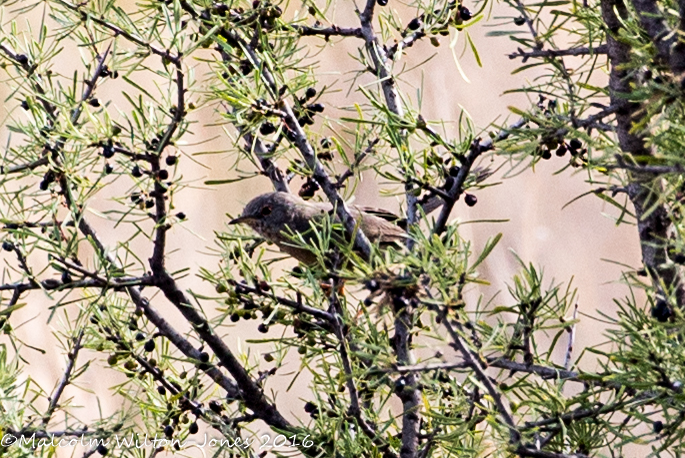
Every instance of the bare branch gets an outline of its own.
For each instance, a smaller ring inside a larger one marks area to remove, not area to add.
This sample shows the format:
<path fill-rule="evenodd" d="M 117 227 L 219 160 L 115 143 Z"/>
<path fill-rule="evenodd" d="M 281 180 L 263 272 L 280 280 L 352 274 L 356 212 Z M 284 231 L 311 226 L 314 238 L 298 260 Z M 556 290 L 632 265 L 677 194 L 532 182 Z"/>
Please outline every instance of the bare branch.
<path fill-rule="evenodd" d="M 552 58 L 568 56 L 574 56 L 597 55 L 606 54 L 608 49 L 606 44 L 602 44 L 595 47 L 579 47 L 559 50 L 555 49 L 534 49 L 529 51 L 525 51 L 520 48 L 514 53 L 508 55 L 509 59 L 522 58 L 523 64 L 530 58 Z"/>
<path fill-rule="evenodd" d="M 350 37 L 363 38 L 361 28 L 344 28 L 333 25 L 328 27 L 295 25 L 291 27 L 302 36 L 321 36 L 327 39 L 333 36 L 336 37 Z"/>
<path fill-rule="evenodd" d="M 416 30 L 406 36 L 401 40 L 389 48 L 387 54 L 389 60 L 394 60 L 398 52 L 402 52 L 404 49 L 412 47 L 415 43 L 426 36 L 426 32 L 423 30 Z"/>

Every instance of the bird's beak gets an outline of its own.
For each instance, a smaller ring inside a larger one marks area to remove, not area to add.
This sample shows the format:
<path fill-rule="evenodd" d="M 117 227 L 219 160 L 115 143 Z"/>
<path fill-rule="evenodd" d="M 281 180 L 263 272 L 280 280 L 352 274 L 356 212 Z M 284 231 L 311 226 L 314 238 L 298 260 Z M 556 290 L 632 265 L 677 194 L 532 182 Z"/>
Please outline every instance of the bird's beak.
<path fill-rule="evenodd" d="M 255 218 L 249 215 L 244 215 L 230 221 L 228 224 L 231 225 L 246 223 L 248 223 L 255 220 Z"/>

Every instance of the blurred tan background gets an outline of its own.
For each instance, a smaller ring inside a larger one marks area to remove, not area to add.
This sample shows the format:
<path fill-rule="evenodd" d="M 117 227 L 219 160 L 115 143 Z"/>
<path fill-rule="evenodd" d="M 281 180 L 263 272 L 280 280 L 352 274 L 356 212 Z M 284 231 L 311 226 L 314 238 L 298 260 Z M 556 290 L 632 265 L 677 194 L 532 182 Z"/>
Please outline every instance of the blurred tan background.
<path fill-rule="evenodd" d="M 613 210 L 595 197 L 586 197 L 563 209 L 566 203 L 590 189 L 582 173 L 553 174 L 564 166 L 564 159 L 553 158 L 520 175 L 503 181 L 500 185 L 477 192 L 478 204 L 470 209 L 460 200 L 451 217 L 459 221 L 507 219 L 505 223 L 483 223 L 462 225 L 462 235 L 473 242 L 476 252 L 493 235 L 502 232 L 504 237 L 482 269 L 482 276 L 492 284 L 471 293 L 471 298 L 483 293 L 487 299 L 502 291 L 494 300 L 495 305 L 512 303 L 505 286 L 520 268 L 512 252 L 543 269 L 548 283 L 572 281 L 579 291 L 578 302 L 581 322 L 577 327 L 575 355 L 584 347 L 605 342 L 600 326 L 587 316 L 596 316 L 596 309 L 611 315 L 614 309 L 613 298 L 621 298 L 629 292 L 619 282 L 621 270 L 614 262 L 637 266 L 640 258 L 635 228 L 625 225 L 617 228 L 612 218 Z M 427 120 L 443 120 L 456 136 L 456 122 L 463 107 L 482 129 L 494 121 L 504 124 L 510 104 L 524 110 L 532 103 L 521 95 L 501 95 L 505 90 L 522 86 L 539 75 L 534 71 L 510 75 L 517 63 L 505 56 L 517 46 L 505 38 L 485 38 L 487 20 L 469 29 L 484 65 L 480 68 L 469 51 L 459 59 L 470 84 L 460 76 L 449 48 L 450 37 L 442 37 L 439 49 L 424 40 L 408 50 L 408 55 L 395 64 L 395 72 L 410 68 L 432 56 L 424 66 L 401 74 L 398 80 L 401 91 L 416 106 L 416 89 L 424 91 L 421 112 Z M 191 273 L 180 281 L 181 287 L 211 294 L 212 288 L 195 276 L 200 267 L 216 270 L 218 258 L 212 253 L 214 232 L 225 230 L 228 212 L 235 216 L 252 197 L 271 189 L 267 178 L 261 177 L 242 183 L 212 187 L 203 186 L 205 180 L 231 178 L 232 153 L 194 157 L 206 167 L 201 167 L 187 157 L 202 151 L 226 151 L 231 145 L 221 127 L 199 127 L 220 121 L 212 106 L 192 112 L 191 117 L 199 122 L 185 139 L 188 146 L 179 145 L 184 179 L 195 186 L 178 194 L 173 202 L 177 210 L 187 213 L 187 222 L 175 226 L 169 234 L 169 269 L 189 268 Z M 27 296 L 29 305 L 11 317 L 17 333 L 29 345 L 49 350 L 44 355 L 30 350 L 25 354 L 30 364 L 26 375 L 47 391 L 51 391 L 64 370 L 66 359 L 56 346 L 52 331 L 62 328 L 61 317 L 46 326 L 49 302 L 38 293 Z M 349 105 L 363 100 L 358 92 L 348 90 L 358 63 L 351 58 L 362 43 L 348 38 L 316 55 L 322 84 L 333 84 L 338 91 L 322 98 L 327 106 Z M 122 399 L 106 390 L 120 375 L 105 369 L 91 373 L 81 379 L 80 386 L 94 392 L 68 388 L 65 399 L 74 396 L 74 404 L 84 406 L 76 413 L 85 420 L 115 411 Z M 395 198 L 380 198 L 380 185 L 373 173 L 367 173 L 356 195 L 356 203 L 398 210 L 399 204 Z M 246 351 L 245 339 L 256 338 L 256 321 L 229 329 L 224 338 L 234 351 Z M 299 392 L 278 394 L 277 403 L 287 417 L 303 416 Z M 335 24 L 345 27 L 358 25 L 351 2 L 344 0 L 330 17 Z M 108 221 L 91 216 L 105 243 L 113 247 L 123 234 Z M 98 89 L 98 97 L 126 110 L 127 105 L 115 85 L 108 82 Z M 59 71 L 65 75 L 82 68 L 80 57 L 76 53 L 69 58 L 59 58 Z M 162 299 L 156 298 L 152 303 L 182 329 L 187 330 L 176 311 Z M 399 8 L 392 0 L 388 8 L 397 6 L 405 24 L 413 17 L 411 8 Z M 491 16 L 515 16 L 515 12 L 497 4 Z M 106 356 L 83 352 L 81 361 L 95 359 L 101 362 Z M 311 55 L 324 40 L 308 39 Z M 140 258 L 147 259 L 151 247 L 140 244 Z M 278 375 L 268 383 L 270 389 L 279 390 Z M 456 45 L 457 57 L 464 48 L 463 34 Z M 103 196 L 95 204 L 100 209 L 108 207 Z M 360 78 L 362 84 L 372 83 L 371 77 Z M 32 21 L 39 20 L 41 11 L 35 11 Z M 557 362 L 562 364 L 564 354 L 557 354 Z M 9 101 L 6 108 L 10 110 L 16 101 Z M 206 310 L 210 312 L 214 304 L 206 303 Z M 1 137 L 5 141 L 7 133 L 4 127 Z M 215 137 L 211 142 L 199 144 L 203 140 Z M 501 173 L 489 180 L 501 180 Z M 119 3 L 132 6 L 133 1 Z"/>

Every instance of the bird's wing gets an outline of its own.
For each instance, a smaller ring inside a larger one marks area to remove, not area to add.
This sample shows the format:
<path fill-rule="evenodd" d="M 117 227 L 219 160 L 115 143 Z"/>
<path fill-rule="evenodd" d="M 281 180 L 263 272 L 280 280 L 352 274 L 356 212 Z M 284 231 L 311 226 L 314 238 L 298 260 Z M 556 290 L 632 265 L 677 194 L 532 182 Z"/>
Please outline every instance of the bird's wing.
<path fill-rule="evenodd" d="M 399 216 L 392 212 L 387 210 L 375 207 L 361 206 L 355 206 L 355 208 L 364 213 L 376 216 L 390 222 L 395 222 L 401 219 Z"/>
<path fill-rule="evenodd" d="M 382 219 L 391 223 L 396 226 L 398 226 L 402 231 L 406 231 L 407 224 L 406 218 L 403 218 L 392 212 L 387 210 L 375 207 L 359 206 L 355 206 L 355 208 L 363 213 L 371 215 Z"/>
<path fill-rule="evenodd" d="M 372 243 L 386 244 L 400 242 L 402 242 L 408 238 L 407 233 L 400 227 L 384 219 L 369 213 L 362 213 L 362 230 Z"/>

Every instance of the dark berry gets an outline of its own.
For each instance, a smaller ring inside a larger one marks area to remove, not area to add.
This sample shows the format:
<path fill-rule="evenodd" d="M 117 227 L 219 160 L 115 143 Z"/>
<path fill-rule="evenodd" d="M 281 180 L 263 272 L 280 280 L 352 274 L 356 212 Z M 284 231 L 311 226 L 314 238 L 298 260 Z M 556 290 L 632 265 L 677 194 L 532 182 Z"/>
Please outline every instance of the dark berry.
<path fill-rule="evenodd" d="M 395 393 L 402 393 L 407 385 L 407 381 L 402 377 L 398 379 L 397 379 L 394 384 L 394 389 Z"/>
<path fill-rule="evenodd" d="M 302 186 L 298 193 L 300 197 L 301 197 L 305 200 L 311 199 L 320 188 L 319 184 L 316 181 L 309 178 Z"/>
<path fill-rule="evenodd" d="M 144 346 L 145 351 L 150 352 L 154 350 L 155 348 L 155 343 L 153 339 L 151 339 L 147 341 Z"/>
<path fill-rule="evenodd" d="M 276 132 L 276 128 L 272 122 L 266 121 L 261 125 L 260 129 L 260 133 L 263 135 L 268 135 L 272 134 Z"/>
<path fill-rule="evenodd" d="M 420 18 L 416 17 L 411 20 L 407 27 L 410 30 L 417 30 L 422 26 L 422 22 Z"/>
<path fill-rule="evenodd" d="M 258 331 L 261 333 L 268 333 L 269 329 L 269 328 L 266 324 L 262 323 L 258 326 Z"/>
<path fill-rule="evenodd" d="M 165 161 L 168 166 L 172 166 L 176 164 L 178 160 L 178 157 L 176 156 L 171 156 L 171 155 L 166 157 Z"/>
<path fill-rule="evenodd" d="M 240 315 L 237 313 L 232 313 L 230 316 L 230 321 L 233 322 L 238 322 L 240 319 Z"/>
<path fill-rule="evenodd" d="M 465 194 L 465 196 L 464 198 L 467 205 L 467 206 L 472 207 L 476 205 L 477 203 L 477 198 L 475 195 L 471 194 Z"/>
<path fill-rule="evenodd" d="M 197 433 L 199 429 L 199 428 L 196 422 L 194 422 L 190 424 L 189 429 L 189 434 L 193 435 Z"/>
<path fill-rule="evenodd" d="M 239 68 L 242 75 L 246 76 L 250 74 L 253 68 L 252 63 L 248 60 L 241 60 L 240 63 Z"/>
<path fill-rule="evenodd" d="M 654 306 L 651 311 L 652 316 L 660 322 L 667 322 L 671 318 L 673 314 L 673 310 L 666 300 L 662 299 L 659 299 Z"/>
<path fill-rule="evenodd" d="M 377 0 L 377 4 L 380 6 L 386 6 L 388 4 L 388 0 Z"/>
<path fill-rule="evenodd" d="M 99 444 L 97 448 L 97 451 L 100 455 L 105 456 L 108 454 L 108 450 L 103 444 Z"/>
<path fill-rule="evenodd" d="M 664 425 L 662 421 L 655 421 L 653 424 L 653 428 L 654 432 L 658 434 L 659 433 L 663 430 L 664 426 Z"/>
<path fill-rule="evenodd" d="M 169 174 L 167 170 L 163 169 L 158 172 L 158 176 L 159 180 L 165 180 L 169 178 Z"/>
<path fill-rule="evenodd" d="M 101 105 L 98 98 L 93 98 L 88 101 L 88 104 L 94 107 L 100 107 Z"/>
<path fill-rule="evenodd" d="M 218 401 L 214 400 L 213 400 L 209 402 L 209 408 L 215 413 L 220 414 L 223 410 L 223 406 Z"/>
<path fill-rule="evenodd" d="M 209 354 L 205 352 L 201 352 L 199 355 L 199 360 L 204 363 L 208 362 L 210 358 L 209 359 Z"/>
<path fill-rule="evenodd" d="M 334 157 L 330 150 L 324 150 L 324 151 L 317 153 L 317 158 L 318 158 L 323 161 L 331 161 Z"/>
<path fill-rule="evenodd" d="M 565 155 L 567 151 L 567 149 L 566 145 L 562 144 L 557 148 L 556 153 L 555 151 L 556 156 L 561 157 Z"/>
<path fill-rule="evenodd" d="M 104 145 L 102 151 L 102 156 L 106 158 L 110 158 L 114 156 L 115 152 L 115 151 L 112 145 Z"/>
<path fill-rule="evenodd" d="M 149 209 L 153 207 L 154 207 L 155 203 L 156 202 L 152 199 L 150 199 L 145 202 L 145 208 Z"/>
<path fill-rule="evenodd" d="M 542 159 L 547 160 L 549 160 L 552 156 L 552 154 L 550 150 L 548 149 L 544 149 L 541 155 Z"/>
<path fill-rule="evenodd" d="M 25 100 L 21 102 L 21 108 L 28 111 L 30 108 L 30 107 L 27 101 Z"/>
<path fill-rule="evenodd" d="M 170 437 L 169 438 L 173 436 L 174 429 L 171 425 L 167 425 L 164 429 L 164 433 L 166 437 Z"/>
<path fill-rule="evenodd" d="M 471 19 L 472 18 L 472 14 L 468 8 L 461 6 L 460 5 L 459 11 L 459 15 L 462 20 L 467 21 Z"/>
<path fill-rule="evenodd" d="M 44 191 L 48 189 L 49 185 L 49 182 L 42 180 L 39 184 L 39 189 Z"/>
<path fill-rule="evenodd" d="M 105 174 L 111 174 L 113 172 L 113 168 L 111 164 L 106 163 L 104 169 Z"/>
<path fill-rule="evenodd" d="M 309 108 L 313 111 L 318 113 L 322 113 L 325 109 L 325 105 L 321 103 L 316 103 L 309 106 Z"/>
<path fill-rule="evenodd" d="M 572 139 L 569 143 L 569 148 L 573 150 L 577 150 L 581 148 L 582 146 L 582 144 L 580 140 L 576 139 Z"/>
<path fill-rule="evenodd" d="M 137 341 L 141 341 L 145 339 L 145 335 L 141 332 L 140 332 L 136 334 L 135 339 Z"/>
<path fill-rule="evenodd" d="M 15 247 L 13 243 L 9 241 L 3 241 L 2 246 L 3 250 L 8 251 L 13 251 Z"/>
<path fill-rule="evenodd" d="M 308 99 L 310 99 L 316 96 L 317 92 L 315 88 L 313 87 L 308 87 L 305 93 L 305 97 Z"/>
<path fill-rule="evenodd" d="M 300 266 L 296 266 L 292 269 L 292 273 L 297 276 L 298 275 L 304 275 L 305 271 Z"/>
<path fill-rule="evenodd" d="M 309 125 L 313 124 L 313 119 L 311 115 L 307 113 L 298 118 L 297 120 L 299 125 L 302 126 Z"/>
<path fill-rule="evenodd" d="M 143 176 L 143 174 L 139 166 L 137 165 L 133 167 L 131 171 L 132 176 L 136 178 L 139 178 Z"/>
<path fill-rule="evenodd" d="M 166 388 L 163 386 L 158 386 L 157 389 L 158 394 L 162 395 L 163 397 L 166 393 Z"/>
<path fill-rule="evenodd" d="M 176 217 L 180 220 L 185 220 L 186 218 L 186 217 L 185 213 L 181 212 L 180 212 L 176 214 Z"/>
<path fill-rule="evenodd" d="M 400 296 L 394 296 L 393 299 L 393 304 L 395 311 L 397 311 L 405 309 L 409 306 L 409 303 L 404 297 Z"/>
<path fill-rule="evenodd" d="M 306 402 L 304 406 L 304 410 L 306 413 L 310 413 L 310 414 L 317 411 L 319 409 L 318 408 L 315 403 L 310 402 Z"/>
<path fill-rule="evenodd" d="M 365 288 L 369 290 L 370 292 L 374 292 L 378 290 L 380 287 L 379 283 L 375 280 L 369 280 L 364 283 Z"/>
<path fill-rule="evenodd" d="M 514 24 L 518 26 L 521 26 L 525 24 L 525 22 L 526 22 L 524 17 L 521 16 L 514 19 Z"/>

